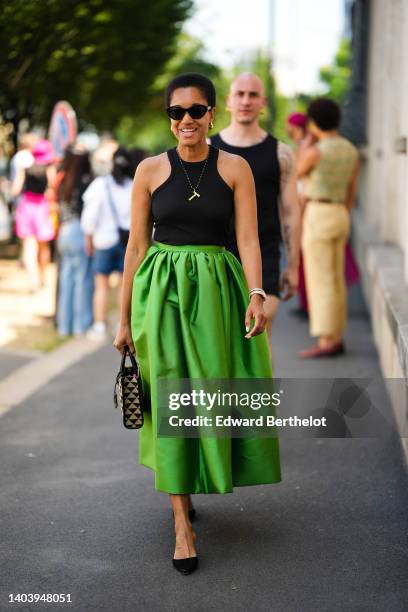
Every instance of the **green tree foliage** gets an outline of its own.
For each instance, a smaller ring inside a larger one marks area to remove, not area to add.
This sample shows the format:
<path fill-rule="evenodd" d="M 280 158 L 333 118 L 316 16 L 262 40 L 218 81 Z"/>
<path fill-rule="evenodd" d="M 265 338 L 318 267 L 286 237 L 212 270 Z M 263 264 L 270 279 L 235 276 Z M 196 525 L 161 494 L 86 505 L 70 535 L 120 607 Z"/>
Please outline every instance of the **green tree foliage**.
<path fill-rule="evenodd" d="M 266 54 L 260 51 L 237 62 L 233 69 L 223 70 L 204 59 L 205 47 L 201 41 L 183 33 L 179 37 L 176 52 L 166 65 L 162 73 L 156 80 L 152 88 L 149 102 L 144 112 L 139 115 L 135 114 L 124 117 L 121 122 L 118 131 L 119 140 L 127 144 L 140 147 L 150 152 L 158 153 L 175 145 L 175 140 L 169 128 L 169 121 L 164 111 L 164 91 L 167 84 L 175 75 L 185 72 L 193 71 L 201 73 L 213 80 L 217 94 L 217 108 L 213 133 L 218 132 L 230 123 L 230 115 L 226 108 L 226 104 L 231 81 L 241 72 L 254 72 L 261 77 L 265 85 L 265 90 L 268 100 L 267 107 L 261 117 L 261 125 L 268 131 L 272 130 L 280 139 L 286 138 L 285 127 L 285 122 L 290 103 L 288 99 L 277 92 L 269 58 Z"/>
<path fill-rule="evenodd" d="M 336 54 L 333 62 L 330 66 L 322 67 L 319 72 L 321 81 L 327 89 L 325 92 L 326 95 L 335 100 L 340 104 L 344 102 L 348 89 L 351 73 L 351 49 L 350 42 L 347 38 L 343 38 L 340 43 L 339 48 Z"/>
<path fill-rule="evenodd" d="M 123 115 L 140 112 L 147 100 L 150 87 L 168 57 L 172 54 L 176 37 L 192 6 L 192 0 L 156 0 L 148 2 L 143 0 L 15 0 L 0 0 L 0 110 L 7 119 L 29 117 L 36 122 L 48 123 L 53 105 L 60 99 L 68 99 L 84 121 L 92 123 L 101 128 L 114 128 Z"/>

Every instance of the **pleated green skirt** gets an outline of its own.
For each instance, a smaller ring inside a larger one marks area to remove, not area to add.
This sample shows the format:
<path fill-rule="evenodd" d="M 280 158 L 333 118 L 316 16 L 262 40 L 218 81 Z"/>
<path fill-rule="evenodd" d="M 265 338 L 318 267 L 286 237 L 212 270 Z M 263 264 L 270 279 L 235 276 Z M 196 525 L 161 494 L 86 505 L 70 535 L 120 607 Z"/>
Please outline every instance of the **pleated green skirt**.
<path fill-rule="evenodd" d="M 244 318 L 248 302 L 248 291 L 242 267 L 236 258 L 222 246 L 175 246 L 153 243 L 134 277 L 131 320 L 132 336 L 140 365 L 144 388 L 150 399 L 150 410 L 145 413 L 145 423 L 140 431 L 139 458 L 141 464 L 155 471 L 155 488 L 160 491 L 176 494 L 217 493 L 231 493 L 234 487 L 280 482 L 279 439 L 262 437 L 256 438 L 206 437 L 193 438 L 163 437 L 157 435 L 157 380 L 163 377 L 175 379 L 188 378 L 212 379 L 227 378 L 270 378 L 272 374 L 267 338 L 265 333 L 248 340 L 244 338 L 245 332 Z"/>

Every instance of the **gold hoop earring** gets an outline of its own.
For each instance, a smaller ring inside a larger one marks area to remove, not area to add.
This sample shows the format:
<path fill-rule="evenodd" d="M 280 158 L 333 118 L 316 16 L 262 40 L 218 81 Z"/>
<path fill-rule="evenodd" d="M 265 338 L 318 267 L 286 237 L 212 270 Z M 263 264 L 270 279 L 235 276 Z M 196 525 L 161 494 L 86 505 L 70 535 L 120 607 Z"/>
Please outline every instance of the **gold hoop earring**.
<path fill-rule="evenodd" d="M 209 124 L 209 129 L 213 129 L 214 128 L 214 124 L 213 121 L 210 121 Z"/>

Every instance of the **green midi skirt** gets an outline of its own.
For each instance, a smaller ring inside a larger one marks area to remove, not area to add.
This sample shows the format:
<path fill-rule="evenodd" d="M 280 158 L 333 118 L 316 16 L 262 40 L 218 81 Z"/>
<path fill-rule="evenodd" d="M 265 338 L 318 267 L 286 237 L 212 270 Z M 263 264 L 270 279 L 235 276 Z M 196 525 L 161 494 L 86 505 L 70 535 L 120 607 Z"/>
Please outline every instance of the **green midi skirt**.
<path fill-rule="evenodd" d="M 272 372 L 266 333 L 245 340 L 245 314 L 248 303 L 248 291 L 242 267 L 236 258 L 222 246 L 172 246 L 156 242 L 149 249 L 134 278 L 132 296 L 131 328 L 144 386 L 150 402 L 150 410 L 145 413 L 145 423 L 140 432 L 139 458 L 141 464 L 155 471 L 155 489 L 174 494 L 219 493 L 231 493 L 234 487 L 280 482 L 279 440 L 275 437 L 264 438 L 200 437 L 192 438 L 157 436 L 157 383 L 160 378 L 187 379 L 271 378 Z"/>

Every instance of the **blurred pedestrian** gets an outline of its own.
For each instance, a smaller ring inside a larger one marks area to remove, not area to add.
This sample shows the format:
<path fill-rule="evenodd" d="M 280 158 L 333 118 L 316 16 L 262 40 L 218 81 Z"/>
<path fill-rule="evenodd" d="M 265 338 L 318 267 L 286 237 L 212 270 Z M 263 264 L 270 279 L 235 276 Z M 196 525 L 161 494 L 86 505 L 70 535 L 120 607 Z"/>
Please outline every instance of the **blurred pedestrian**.
<path fill-rule="evenodd" d="M 112 172 L 113 164 L 113 157 L 119 146 L 119 144 L 112 134 L 106 132 L 101 135 L 98 145 L 91 155 L 91 165 L 93 172 L 96 176 L 106 176 Z"/>
<path fill-rule="evenodd" d="M 324 98 L 318 98 L 311 102 L 308 109 L 309 129 L 318 141 L 315 145 L 306 149 L 299 157 L 298 166 L 299 177 L 308 177 L 306 189 L 307 202 L 304 217 L 302 244 L 305 266 L 305 275 L 309 307 L 310 335 L 318 337 L 317 343 L 310 348 L 299 353 L 302 358 L 333 356 L 344 353 L 345 349 L 342 337 L 346 326 L 347 304 L 344 264 L 345 245 L 350 231 L 350 211 L 354 203 L 357 185 L 358 169 L 358 153 L 356 148 L 338 133 L 341 117 L 341 110 L 335 101 Z"/>
<path fill-rule="evenodd" d="M 309 134 L 307 130 L 307 116 L 305 113 L 297 112 L 292 112 L 288 117 L 286 123 L 286 129 L 288 136 L 295 146 L 295 154 L 305 146 L 308 146 L 309 142 Z"/>
<path fill-rule="evenodd" d="M 71 145 L 66 150 L 61 170 L 57 176 L 56 199 L 58 203 L 59 217 L 58 249 L 60 257 L 59 284 L 58 293 L 57 320 L 58 331 L 61 336 L 76 335 L 82 335 L 92 325 L 93 317 L 93 275 L 92 258 L 85 250 L 85 236 L 80 225 L 83 203 L 82 196 L 92 180 L 89 154 L 84 148 L 77 145 Z"/>
<path fill-rule="evenodd" d="M 130 161 L 131 172 L 132 176 L 133 177 L 139 164 L 146 158 L 146 151 L 142 149 L 138 148 L 129 148 L 128 153 Z"/>
<path fill-rule="evenodd" d="M 16 213 L 16 234 L 23 242 L 23 262 L 28 273 L 28 287 L 31 292 L 35 291 L 44 285 L 46 267 L 50 260 L 50 241 L 55 238 L 55 229 L 52 222 L 50 204 L 46 194 L 55 179 L 54 153 L 50 142 L 46 140 L 38 140 L 34 145 L 32 151 L 34 162 L 31 166 L 18 168 L 12 187 L 11 193 L 13 197 L 21 196 L 18 202 Z"/>
<path fill-rule="evenodd" d="M 267 327 L 269 335 L 278 309 L 279 299 L 287 300 L 296 292 L 298 284 L 298 271 L 300 216 L 296 188 L 296 168 L 293 154 L 289 147 L 262 129 L 259 123 L 260 115 L 266 104 L 263 82 L 256 74 L 242 73 L 231 84 L 227 102 L 227 108 L 231 115 L 230 125 L 211 137 L 211 142 L 214 146 L 227 152 L 242 156 L 250 165 L 255 181 L 259 238 L 262 258 L 262 283 L 267 296 L 264 307 L 268 322 Z M 287 266 L 280 276 L 280 244 L 282 236 L 286 247 Z M 239 253 L 235 233 L 232 227 L 228 247 L 239 259 Z"/>
<path fill-rule="evenodd" d="M 18 173 L 21 169 L 24 170 L 28 168 L 34 164 L 34 157 L 32 153 L 32 150 L 35 144 L 40 138 L 34 133 L 25 133 L 20 136 L 18 140 L 18 150 L 12 157 L 10 161 L 9 172 L 9 181 L 13 184 Z"/>
<path fill-rule="evenodd" d="M 87 332 L 87 337 L 94 340 L 104 340 L 107 335 L 107 326 L 109 283 L 109 276 L 115 272 L 119 274 L 119 289 L 121 283 L 126 245 L 126 235 L 129 231 L 130 223 L 131 196 L 133 173 L 132 160 L 128 151 L 122 147 L 118 148 L 113 157 L 113 166 L 112 173 L 106 176 L 100 176 L 93 180 L 83 195 L 84 207 L 81 219 L 81 226 L 86 236 L 86 249 L 89 256 L 94 255 L 95 286 L 94 303 L 94 322 L 92 328 Z"/>
<path fill-rule="evenodd" d="M 299 112 L 294 112 L 288 116 L 286 123 L 286 129 L 288 136 L 294 144 L 294 151 L 297 161 L 300 154 L 309 146 L 314 145 L 315 139 L 307 129 L 307 114 Z M 299 308 L 292 311 L 294 315 L 306 317 L 308 309 L 302 250 L 300 248 L 299 259 L 299 281 L 298 288 Z M 305 193 L 307 178 L 303 177 L 303 179 L 298 178 L 297 182 L 298 198 L 301 214 L 301 230 L 302 232 L 303 215 L 306 202 Z"/>
<path fill-rule="evenodd" d="M 307 148 L 313 146 L 316 142 L 316 138 L 307 128 L 307 114 L 295 112 L 288 116 L 287 123 L 287 133 L 295 145 L 294 151 L 297 159 L 304 153 Z M 308 307 L 302 250 L 300 250 L 299 269 L 299 287 L 298 291 L 299 301 L 299 309 L 292 311 L 292 313 L 300 316 L 307 317 Z M 347 241 L 345 248 L 345 270 L 347 287 L 353 286 L 359 279 L 359 270 L 352 251 L 350 241 Z M 307 199 L 305 195 L 307 182 L 308 178 L 305 176 L 301 179 L 299 178 L 297 183 L 299 200 L 301 211 L 303 225 L 303 215 Z"/>

